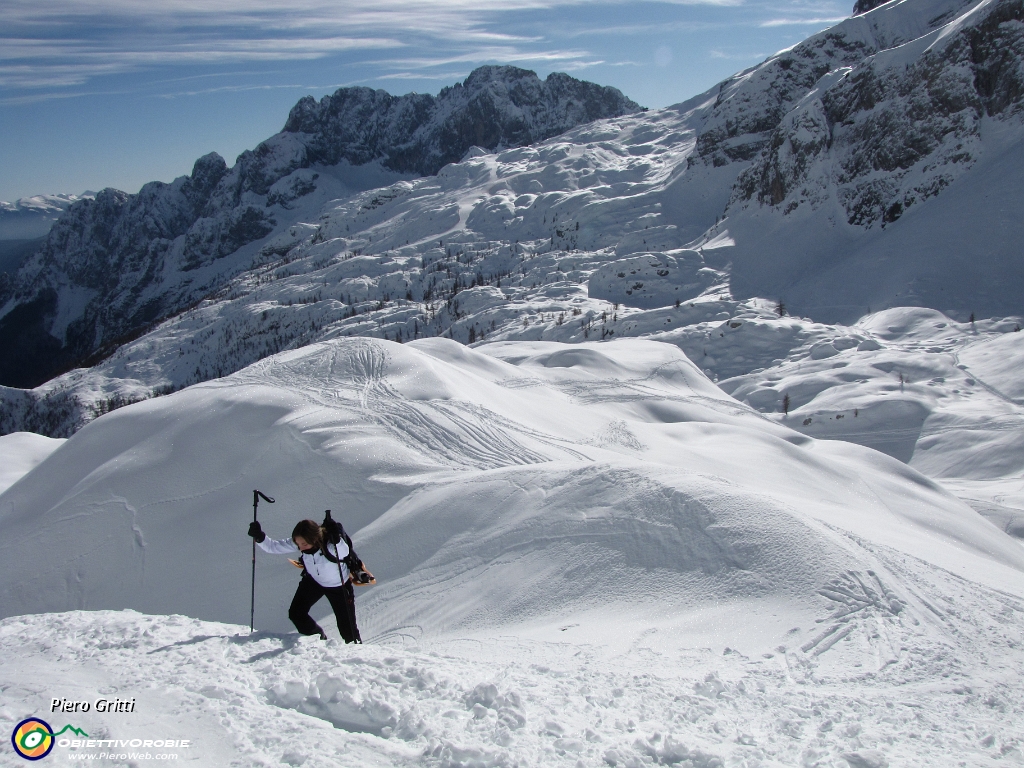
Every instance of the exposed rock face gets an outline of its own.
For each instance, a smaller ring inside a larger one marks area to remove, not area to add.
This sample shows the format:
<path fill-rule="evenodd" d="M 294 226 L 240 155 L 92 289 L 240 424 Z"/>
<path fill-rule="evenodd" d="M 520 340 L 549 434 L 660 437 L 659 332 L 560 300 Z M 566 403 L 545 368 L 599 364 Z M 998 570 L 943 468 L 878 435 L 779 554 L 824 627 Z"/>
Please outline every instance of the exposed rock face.
<path fill-rule="evenodd" d="M 865 13 L 888 2 L 890 0 L 857 0 L 853 9 L 853 15 L 860 15 Z"/>
<path fill-rule="evenodd" d="M 783 206 L 788 213 L 804 204 L 817 205 L 835 188 L 851 224 L 867 227 L 884 226 L 898 219 L 909 207 L 939 193 L 975 159 L 982 117 L 1020 112 L 1024 85 L 1020 64 L 1024 49 L 1024 27 L 1021 23 L 1021 2 L 1001 4 L 983 23 L 956 34 L 946 45 L 899 65 L 869 57 L 822 86 L 820 98 L 812 99 L 787 114 L 770 135 L 765 151 L 739 179 L 736 201 L 754 198 L 762 205 Z"/>
<path fill-rule="evenodd" d="M 554 136 L 582 123 L 637 111 L 641 108 L 618 91 L 554 73 L 542 82 L 533 72 L 512 67 L 480 67 L 465 82 L 443 90 L 438 97 L 414 94 L 399 97 L 365 88 L 344 88 L 318 102 L 307 96 L 292 109 L 283 132 L 240 155 L 232 169 L 215 152 L 197 160 L 191 175 L 167 184 L 153 181 L 134 196 L 110 189 L 73 205 L 51 230 L 41 249 L 13 277 L 0 278 L 0 384 L 33 387 L 73 364 L 83 364 L 161 318 L 181 310 L 208 295 L 252 262 L 257 247 L 245 248 L 290 225 L 307 209 L 353 189 L 329 185 L 314 168 L 375 163 L 395 174 L 429 175 L 461 157 L 474 145 L 490 150 L 527 144 Z M 380 182 L 364 181 L 361 187 L 378 186 Z"/>
<path fill-rule="evenodd" d="M 32 386 L 51 373 L 86 360 L 95 352 L 179 307 L 184 292 L 171 284 L 162 295 L 153 290 L 167 274 L 187 272 L 205 258 L 210 259 L 229 254 L 245 242 L 270 232 L 265 211 L 241 205 L 213 218 L 206 217 L 212 196 L 226 172 L 224 160 L 214 153 L 197 161 L 192 175 L 168 184 L 153 181 L 133 196 L 110 188 L 71 206 L 51 230 L 39 251 L 22 266 L 13 285 L 13 301 L 0 321 L 0 381 L 11 386 Z"/>
<path fill-rule="evenodd" d="M 285 132 L 307 135 L 305 163 L 333 165 L 344 159 L 358 165 L 379 157 L 391 170 L 427 175 L 435 174 L 443 165 L 460 160 L 472 145 L 491 151 L 530 144 L 560 134 L 575 126 L 599 119 L 639 111 L 640 107 L 613 88 L 603 87 L 554 72 L 543 82 L 531 71 L 516 68 L 485 66 L 474 71 L 464 82 L 442 90 L 436 98 L 428 95 L 410 94 L 399 97 L 366 88 L 345 88 L 318 101 L 306 96 L 293 108 L 284 128 Z"/>

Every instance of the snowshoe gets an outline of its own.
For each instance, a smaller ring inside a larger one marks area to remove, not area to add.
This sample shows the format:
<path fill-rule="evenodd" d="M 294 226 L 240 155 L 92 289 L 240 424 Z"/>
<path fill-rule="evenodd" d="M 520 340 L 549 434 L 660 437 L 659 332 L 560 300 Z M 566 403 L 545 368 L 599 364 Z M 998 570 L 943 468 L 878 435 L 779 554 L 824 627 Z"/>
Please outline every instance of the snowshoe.
<path fill-rule="evenodd" d="M 376 584 L 376 578 L 360 564 L 359 568 L 352 570 L 350 570 L 351 582 L 353 586 L 368 586 Z"/>

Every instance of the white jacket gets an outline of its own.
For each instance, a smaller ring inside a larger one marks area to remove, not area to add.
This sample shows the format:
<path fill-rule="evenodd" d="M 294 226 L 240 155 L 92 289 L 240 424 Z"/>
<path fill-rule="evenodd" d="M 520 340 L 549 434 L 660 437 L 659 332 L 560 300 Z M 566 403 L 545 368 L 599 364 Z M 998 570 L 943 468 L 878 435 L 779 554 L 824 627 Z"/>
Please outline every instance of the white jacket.
<path fill-rule="evenodd" d="M 314 553 L 302 553 L 301 558 L 307 573 L 318 583 L 324 587 L 339 587 L 349 580 L 350 576 L 348 566 L 343 562 L 336 563 L 327 559 L 321 550 L 317 549 Z M 257 544 L 264 551 L 271 554 L 293 554 L 301 552 L 292 539 L 288 538 L 277 540 L 267 538 Z M 328 548 L 331 553 L 337 555 L 340 560 L 349 555 L 349 547 L 344 540 L 337 545 L 328 543 Z M 338 551 L 341 545 L 346 545 L 343 553 Z"/>

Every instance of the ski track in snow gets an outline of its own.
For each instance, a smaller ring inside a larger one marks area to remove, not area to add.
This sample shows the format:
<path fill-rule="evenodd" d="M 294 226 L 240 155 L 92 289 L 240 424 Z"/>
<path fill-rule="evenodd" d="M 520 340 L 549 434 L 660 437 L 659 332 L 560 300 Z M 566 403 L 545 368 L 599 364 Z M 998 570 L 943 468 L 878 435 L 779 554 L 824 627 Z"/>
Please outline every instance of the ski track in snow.
<path fill-rule="evenodd" d="M 484 407 L 463 402 L 410 402 L 393 389 L 387 381 L 388 356 L 383 347 L 374 343 L 357 341 L 342 352 L 327 355 L 330 359 L 321 363 L 323 381 L 337 383 L 344 381 L 349 384 L 341 389 L 331 385 L 312 392 L 306 383 L 310 374 L 318 375 L 304 364 L 300 373 L 290 376 L 287 364 L 257 365 L 240 380 L 264 384 L 268 374 L 286 386 L 293 386 L 301 379 L 300 389 L 310 402 L 331 407 L 357 402 L 362 418 L 368 417 L 387 429 L 411 448 L 427 455 L 442 457 L 452 467 L 495 468 L 515 464 L 535 464 L 561 457 L 583 458 L 582 454 L 566 445 L 564 440 L 515 423 Z M 553 449 L 553 455 L 541 453 L 528 447 L 514 437 L 516 433 L 525 434 Z"/>

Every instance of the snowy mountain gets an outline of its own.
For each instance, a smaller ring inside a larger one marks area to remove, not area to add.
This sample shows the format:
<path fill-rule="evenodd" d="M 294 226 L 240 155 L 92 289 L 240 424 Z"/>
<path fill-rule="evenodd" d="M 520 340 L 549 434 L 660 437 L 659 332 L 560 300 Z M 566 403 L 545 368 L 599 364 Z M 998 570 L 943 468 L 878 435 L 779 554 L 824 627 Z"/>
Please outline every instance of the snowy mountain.
<path fill-rule="evenodd" d="M 921 304 L 964 318 L 972 312 L 985 317 L 1020 312 L 1019 286 L 1024 280 L 1024 262 L 1018 257 L 1023 225 L 1019 179 L 1024 158 L 1021 141 L 1024 42 L 1021 5 L 1012 2 L 889 4 L 847 21 L 768 63 L 805 79 L 777 125 L 746 137 L 763 142 L 752 164 L 739 175 L 722 219 L 706 237 L 728 235 L 736 244 L 728 253 L 733 294 L 781 297 L 796 310 L 827 321 L 850 321 L 876 308 Z M 722 89 L 719 98 L 731 100 L 774 87 L 761 68 Z M 853 62 L 847 53 L 821 60 L 831 44 L 859 54 Z M 760 119 L 755 108 L 725 126 Z"/>
<path fill-rule="evenodd" d="M 511 67 L 482 67 L 463 82 L 434 96 L 413 94 L 399 97 L 365 88 L 344 88 L 318 102 L 307 96 L 294 107 L 282 132 L 239 156 L 232 169 L 215 152 L 197 160 L 191 175 L 167 184 L 153 181 L 134 196 L 110 188 L 72 206 L 50 233 L 42 247 L 0 291 L 0 381 L 11 386 L 35 386 L 63 370 L 100 358 L 159 319 L 179 312 L 222 287 L 230 277 L 250 267 L 272 235 L 280 235 L 313 216 L 326 201 L 416 175 L 431 174 L 463 156 L 473 145 L 492 150 L 546 139 L 580 123 L 641 109 L 617 91 L 555 73 L 542 82 L 533 72 Z M 280 256 L 279 244 L 268 247 Z"/>
<path fill-rule="evenodd" d="M 123 331 L 153 320 L 173 305 L 193 306 L 119 351 L 117 360 L 160 357 L 162 364 L 126 373 L 109 357 L 102 372 L 124 382 L 77 389 L 63 379 L 34 394 L 4 394 L 4 429 L 41 428 L 67 435 L 102 398 L 139 397 L 227 373 L 278 350 L 341 334 L 411 337 L 444 334 L 460 339 L 535 337 L 529 315 L 562 316 L 571 297 L 589 296 L 591 317 L 617 313 L 612 304 L 648 309 L 704 297 L 781 301 L 794 313 L 820 321 L 848 323 L 885 307 L 928 305 L 959 321 L 1020 313 L 1019 202 L 1021 127 L 1016 84 L 1021 60 L 1011 3 L 910 0 L 859 14 L 680 106 L 594 123 L 538 145 L 469 157 L 436 176 L 363 191 L 439 155 L 442 136 L 468 134 L 449 117 L 476 114 L 466 86 L 446 90 L 437 103 L 459 105 L 449 113 L 437 107 L 429 142 L 418 132 L 381 162 L 357 167 L 366 175 L 356 184 L 346 162 L 363 162 L 362 146 L 380 147 L 358 132 L 370 111 L 391 127 L 426 97 L 392 97 L 359 89 L 295 107 L 286 131 L 227 171 L 217 158 L 204 158 L 178 197 L 213 186 L 262 201 L 230 226 L 215 217 L 201 219 L 175 241 L 129 227 L 124 234 L 127 250 L 196 248 L 183 264 L 166 257 L 162 283 L 148 257 L 138 256 L 123 280 L 141 280 L 110 307 Z M 99 301 L 98 271 L 88 266 L 30 303 L 6 305 L 5 326 L 25 329 L 5 337 L 24 352 L 7 381 L 24 384 L 33 373 L 30 355 L 68 364 L 77 337 L 90 350 L 111 333 L 74 318 Z M 302 164 L 341 159 L 349 194 L 324 205 L 325 199 L 345 191 Z M 37 409 L 44 395 L 59 391 L 68 416 L 52 417 L 61 403 Z M 50 239 L 65 253 L 76 238 L 55 232 Z M 498 70 L 486 70 L 466 83 L 481 89 Z M 730 307 L 688 316 L 687 325 L 710 319 Z M 272 234 L 256 222 L 269 211 L 277 218 Z M 121 206 L 105 192 L 92 208 Z M 148 191 L 128 205 L 149 212 Z M 262 238 L 234 250 L 259 229 Z M 17 413 L 35 413 L 34 427 Z M 455 306 L 454 291 L 470 288 Z M 501 136 L 521 136 L 506 125 Z"/>
<path fill-rule="evenodd" d="M 79 200 L 90 198 L 95 194 L 91 192 L 86 192 L 81 195 L 38 195 L 26 198 L 20 198 L 13 203 L 0 201 L 0 241 L 19 240 L 31 240 L 43 237 L 48 233 L 54 223 L 71 205 Z"/>
<path fill-rule="evenodd" d="M 102 739 L 193 739 L 178 757 L 203 765 L 505 767 L 516 765 L 873 768 L 903 765 L 1000 766 L 1024 763 L 1024 386 L 1020 264 L 1024 5 L 1006 0 L 865 0 L 853 17 L 680 106 L 591 122 L 530 146 L 472 150 L 427 178 L 411 158 L 439 158 L 442 144 L 416 131 L 364 166 L 360 148 L 387 131 L 347 117 L 354 108 L 392 127 L 426 103 L 360 91 L 297 105 L 284 132 L 231 168 L 205 157 L 191 178 L 123 200 L 124 210 L 163 211 L 144 226 L 174 220 L 197 191 L 287 173 L 163 242 L 125 224 L 123 242 L 198 259 L 168 293 L 193 302 L 95 362 L 30 389 L 0 388 L 0 433 L 32 432 L 0 436 L 0 643 L 0 720 L 10 726 L 50 710 L 50 696 L 137 698 L 134 721 L 84 712 L 56 720 Z M 284 558 L 260 555 L 256 568 L 255 634 L 248 633 L 252 488 L 278 499 L 259 508 L 264 528 L 275 538 L 331 507 L 379 582 L 357 596 L 364 647 L 296 637 L 286 616 L 296 574 Z M 6 306 L 31 328 L 74 327 L 74 314 L 96 298 L 69 280 L 54 287 L 58 309 Z M 247 205 L 275 216 L 275 229 L 232 252 L 230 217 Z M 453 115 L 472 114 L 465 85 L 442 94 L 459 109 L 431 113 L 458 135 Z M 504 142 L 546 119 L 527 112 L 490 134 Z M 115 193 L 101 193 L 94 204 L 72 207 L 64 222 L 103 206 L 119 211 Z M 100 751 L 70 740 L 53 754 L 78 760 Z M 155 280 L 130 301 L 164 300 Z"/>
<path fill-rule="evenodd" d="M 687 764 L 842 765 L 995 765 L 1020 759 L 1024 620 L 1024 549 L 934 482 L 895 459 L 849 443 L 809 438 L 728 397 L 672 344 L 638 339 L 570 344 L 536 341 L 490 343 L 475 349 L 438 337 L 406 343 L 344 337 L 275 355 L 227 377 L 108 413 L 79 431 L 0 496 L 0 585 L 3 717 L 12 726 L 50 702 L 52 684 L 71 699 L 135 696 L 140 718 L 53 715 L 99 738 L 192 738 L 197 764 L 337 764 L 338 754 L 365 756 L 371 764 L 447 766 Z M 333 508 L 380 582 L 357 598 L 364 645 L 343 647 L 296 639 L 285 616 L 296 573 L 283 557 L 259 556 L 256 572 L 256 634 L 248 636 L 251 498 L 255 486 L 278 499 L 259 508 L 270 535 L 286 535 L 296 520 Z M 61 553 L 40 570 L 40 551 Z"/>
<path fill-rule="evenodd" d="M 121 405 L 231 373 L 281 350 L 341 337 L 370 336 L 400 341 L 441 336 L 476 345 L 496 340 L 580 341 L 642 336 L 674 343 L 728 393 L 808 435 L 844 439 L 881 450 L 940 480 L 1006 531 L 1024 533 L 1024 500 L 1019 483 L 1021 399 L 1007 371 L 1024 361 L 1017 331 L 1023 323 L 1013 228 L 1018 227 L 1021 123 L 1012 99 L 991 113 L 934 112 L 921 98 L 943 99 L 938 87 L 870 102 L 848 99 L 848 122 L 831 124 L 835 138 L 802 166 L 793 158 L 802 128 L 786 134 L 814 104 L 831 104 L 875 70 L 895 77 L 919 60 L 953 67 L 936 81 L 967 88 L 960 46 L 984 31 L 987 52 L 1013 24 L 994 22 L 1009 13 L 1002 5 L 950 6 L 923 1 L 884 6 L 850 19 L 681 106 L 588 124 L 541 144 L 488 154 L 479 149 L 430 178 L 408 179 L 332 201 L 304 221 L 262 242 L 253 268 L 236 275 L 219 293 L 153 328 L 90 369 L 74 371 L 32 390 L 0 389 L 0 432 L 27 430 L 65 438 L 91 419 Z M 929 120 L 974 113 L 970 154 L 950 164 L 941 163 L 955 132 L 936 145 L 915 143 L 892 127 L 900 108 L 908 121 L 919 107 Z M 944 174 L 952 179 L 896 217 L 847 204 L 861 182 L 893 186 Z M 882 139 L 933 150 L 906 169 L 881 167 Z M 849 324 L 813 320 L 819 309 L 828 317 L 855 307 L 854 293 L 880 290 L 873 313 Z M 899 305 L 927 303 L 921 280 L 899 283 L 909 271 L 928 278 L 945 312 Z M 742 298 L 744 284 L 763 261 L 763 298 Z M 799 262 L 801 278 L 784 294 L 767 285 Z M 808 312 L 798 293 L 813 282 L 818 309 Z M 836 276 L 863 256 L 875 260 L 852 275 Z M 773 201 L 768 170 L 785 166 Z M 858 169 L 835 170 L 856 158 L 874 158 Z M 1007 368 L 992 365 L 987 349 L 999 349 Z M 1010 317 L 987 316 L 983 310 L 1016 309 Z M 1007 80 L 992 88 L 1012 93 L 1012 67 Z M 986 273 L 1000 280 L 979 289 Z"/>

